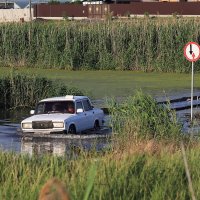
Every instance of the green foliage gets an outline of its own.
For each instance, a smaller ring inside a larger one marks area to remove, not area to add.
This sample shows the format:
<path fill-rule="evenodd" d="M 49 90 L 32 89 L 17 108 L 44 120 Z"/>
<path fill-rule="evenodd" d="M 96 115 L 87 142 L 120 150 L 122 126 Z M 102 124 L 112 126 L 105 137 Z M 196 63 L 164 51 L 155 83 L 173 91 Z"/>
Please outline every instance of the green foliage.
<path fill-rule="evenodd" d="M 128 11 L 125 13 L 125 17 L 126 17 L 130 18 L 131 14 L 130 11 Z"/>
<path fill-rule="evenodd" d="M 145 12 L 144 15 L 145 18 L 149 18 L 149 13 L 147 12 Z"/>
<path fill-rule="evenodd" d="M 82 4 L 82 1 L 80 0 L 76 0 L 72 2 L 70 3 L 72 4 Z"/>
<path fill-rule="evenodd" d="M 66 12 L 64 12 L 63 11 L 62 16 L 65 21 L 68 21 L 69 20 L 68 16 Z"/>
<path fill-rule="evenodd" d="M 97 168 L 95 165 L 92 165 L 89 171 L 87 185 L 86 191 L 83 199 L 86 200 L 88 200 L 90 195 L 92 191 L 93 185 L 94 187 L 94 182 L 96 174 Z"/>
<path fill-rule="evenodd" d="M 108 23 L 112 21 L 113 16 L 113 12 L 107 12 L 105 15 L 105 19 Z"/>
<path fill-rule="evenodd" d="M 20 73 L 15 72 L 11 72 L 9 76 L 4 77 L 0 79 L 0 107 L 2 107 L 6 109 L 8 108 L 27 107 L 31 107 L 35 106 L 38 101 L 44 98 L 49 97 L 57 96 L 74 95 L 83 95 L 83 93 L 78 89 L 74 87 L 63 85 L 59 82 L 53 81 L 41 76 L 32 75 L 28 75 Z"/>
<path fill-rule="evenodd" d="M 96 70 L 103 69 L 114 70 L 112 69 L 123 70 L 161 71 L 168 72 L 189 72 L 190 66 L 183 55 L 183 47 L 189 41 L 194 41 L 199 42 L 200 34 L 199 35 L 200 25 L 198 18 L 170 18 L 144 19 L 137 18 L 137 19 L 105 22 L 99 21 L 94 23 L 78 22 L 46 23 L 0 24 L 0 66 L 23 66 L 47 68 L 54 68 L 74 70 L 86 70 L 91 69 Z M 200 66 L 198 62 L 195 65 L 195 70 L 200 72 Z"/>
<path fill-rule="evenodd" d="M 60 4 L 60 1 L 55 0 L 51 0 L 47 3 L 49 4 L 56 5 L 56 4 Z"/>
<path fill-rule="evenodd" d="M 144 94 L 140 91 L 137 91 L 134 96 L 129 97 L 122 103 L 117 103 L 113 100 L 108 102 L 109 111 L 111 114 L 111 120 L 112 126 L 115 132 L 123 134 L 132 134 L 136 137 L 155 138 L 174 138 L 178 136 L 181 132 L 176 120 L 175 113 L 168 108 L 157 104 L 157 102 L 149 95 Z"/>

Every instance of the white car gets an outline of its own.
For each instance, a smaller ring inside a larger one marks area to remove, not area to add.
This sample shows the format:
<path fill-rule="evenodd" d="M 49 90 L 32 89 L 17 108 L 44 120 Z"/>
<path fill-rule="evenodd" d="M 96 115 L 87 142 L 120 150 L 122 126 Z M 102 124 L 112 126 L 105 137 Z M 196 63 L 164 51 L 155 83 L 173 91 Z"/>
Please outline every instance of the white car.
<path fill-rule="evenodd" d="M 104 121 L 104 115 L 103 110 L 97 108 L 93 108 L 90 101 L 88 97 L 84 96 L 74 96 L 68 95 L 63 97 L 58 97 L 48 98 L 40 101 L 37 105 L 35 110 L 31 110 L 30 114 L 34 115 L 28 118 L 27 118 L 21 122 L 21 128 L 23 133 L 50 133 L 61 132 L 73 134 L 79 133 L 86 130 L 91 129 L 99 129 L 103 125 Z"/>

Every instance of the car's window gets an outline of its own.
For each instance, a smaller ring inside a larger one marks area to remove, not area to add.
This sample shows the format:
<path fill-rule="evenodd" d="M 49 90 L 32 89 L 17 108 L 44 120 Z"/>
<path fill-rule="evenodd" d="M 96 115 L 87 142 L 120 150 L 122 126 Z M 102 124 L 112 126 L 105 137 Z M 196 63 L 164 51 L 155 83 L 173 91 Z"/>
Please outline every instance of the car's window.
<path fill-rule="evenodd" d="M 72 101 L 51 101 L 46 102 L 42 102 L 38 104 L 36 108 L 36 112 L 34 113 L 39 114 L 56 113 L 69 113 L 73 114 L 75 111 L 74 106 L 74 102 Z"/>
<path fill-rule="evenodd" d="M 94 109 L 93 108 L 90 103 L 88 99 L 87 99 L 83 100 L 83 102 L 84 110 L 87 111 Z"/>
<path fill-rule="evenodd" d="M 36 114 L 40 114 L 44 113 L 45 105 L 46 104 L 41 103 L 39 104 L 38 104 L 36 112 L 38 113 Z"/>
<path fill-rule="evenodd" d="M 82 102 L 77 102 L 76 105 L 76 110 L 80 109 L 84 109 L 83 108 Z"/>

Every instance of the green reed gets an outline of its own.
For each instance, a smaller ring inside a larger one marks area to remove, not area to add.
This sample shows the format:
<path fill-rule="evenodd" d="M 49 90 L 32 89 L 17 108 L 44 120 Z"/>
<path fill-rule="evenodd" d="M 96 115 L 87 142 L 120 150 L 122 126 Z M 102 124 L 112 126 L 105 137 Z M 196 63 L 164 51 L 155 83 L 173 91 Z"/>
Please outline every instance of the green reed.
<path fill-rule="evenodd" d="M 106 69 L 113 70 L 132 70 L 153 71 L 176 72 L 187 72 L 191 69 L 183 54 L 183 48 L 186 43 L 190 41 L 199 42 L 200 34 L 200 22 L 198 18 L 166 18 L 162 19 L 158 18 L 153 19 L 149 18 L 143 19 L 135 19 L 106 22 L 73 22 L 51 23 L 0 24 L 0 66 L 24 66 L 46 68 L 54 68 L 74 70 L 85 70 L 89 69 L 98 70 Z M 195 66 L 195 70 L 200 71 L 198 62 Z"/>
<path fill-rule="evenodd" d="M 72 95 L 83 95 L 83 92 L 76 88 L 71 86 L 68 86 L 59 82 L 54 80 L 50 80 L 44 77 L 36 75 L 31 75 L 15 72 L 11 72 L 8 76 L 2 77 L 0 80 L 0 107 L 7 109 L 11 108 L 26 107 L 33 107 L 42 99 L 49 97 L 59 96 Z"/>

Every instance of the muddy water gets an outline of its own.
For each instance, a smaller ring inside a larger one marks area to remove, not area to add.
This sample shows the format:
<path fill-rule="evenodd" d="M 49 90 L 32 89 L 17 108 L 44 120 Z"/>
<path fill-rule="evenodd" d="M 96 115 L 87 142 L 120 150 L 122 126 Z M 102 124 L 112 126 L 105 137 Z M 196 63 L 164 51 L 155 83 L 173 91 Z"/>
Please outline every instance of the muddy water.
<path fill-rule="evenodd" d="M 68 139 L 62 140 L 64 139 L 41 138 L 22 138 L 20 128 L 20 122 L 25 118 L 29 116 L 29 112 L 25 110 L 19 110 L 15 112 L 0 112 L 0 149 L 7 151 L 12 151 L 18 153 L 33 155 L 34 154 L 38 155 L 45 154 L 51 154 L 61 156 L 66 156 L 68 157 L 72 155 L 75 156 L 81 151 L 88 151 L 90 150 L 101 151 L 110 147 L 110 142 L 108 138 L 100 138 L 90 137 L 90 133 L 85 133 L 83 138 L 80 139 L 77 135 L 75 138 L 68 136 Z"/>

